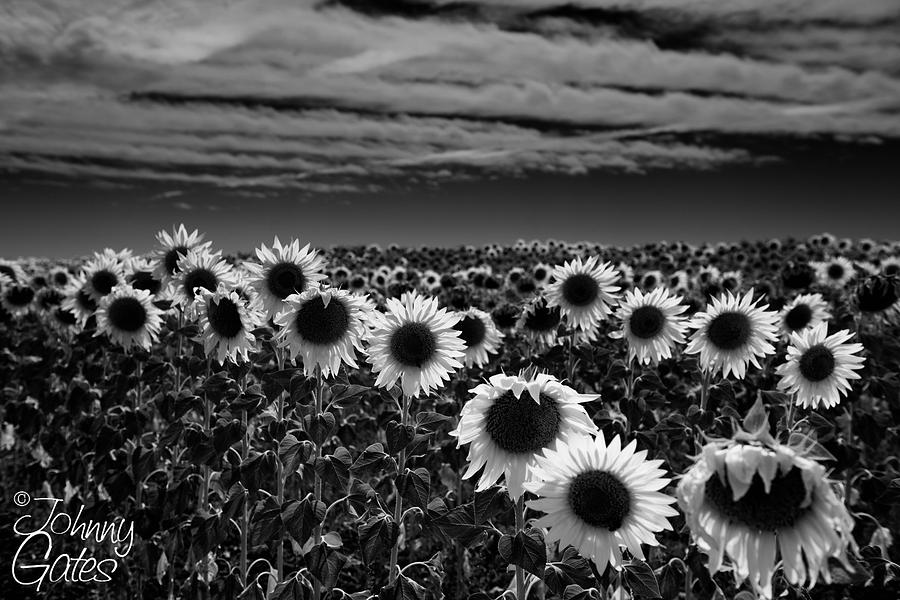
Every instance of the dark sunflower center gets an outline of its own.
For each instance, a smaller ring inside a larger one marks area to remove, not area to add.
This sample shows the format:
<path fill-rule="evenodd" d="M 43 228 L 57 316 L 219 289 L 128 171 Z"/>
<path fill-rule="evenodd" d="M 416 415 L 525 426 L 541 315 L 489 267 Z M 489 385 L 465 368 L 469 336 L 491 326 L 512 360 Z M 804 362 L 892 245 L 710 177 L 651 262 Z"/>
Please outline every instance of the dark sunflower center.
<path fill-rule="evenodd" d="M 892 276 L 897 275 L 900 271 L 900 265 L 896 264 L 890 264 L 885 267 L 883 271 L 885 275 Z"/>
<path fill-rule="evenodd" d="M 164 266 L 167 273 L 172 274 L 176 273 L 178 260 L 189 252 L 187 246 L 178 246 L 167 251 L 164 257 Z"/>
<path fill-rule="evenodd" d="M 558 307 L 539 306 L 533 312 L 527 315 L 524 321 L 525 327 L 531 331 L 544 332 L 554 330 L 560 323 L 561 314 Z"/>
<path fill-rule="evenodd" d="M 107 315 L 110 323 L 117 329 L 127 332 L 135 332 L 141 329 L 145 324 L 147 320 L 147 311 L 138 299 L 131 297 L 120 297 L 112 301 L 107 310 Z"/>
<path fill-rule="evenodd" d="M 707 337 L 716 347 L 725 350 L 733 350 L 741 347 L 749 340 L 751 329 L 751 322 L 745 314 L 737 312 L 724 312 L 712 319 L 707 328 Z"/>
<path fill-rule="evenodd" d="M 134 272 L 130 284 L 136 289 L 149 291 L 151 294 L 156 295 L 161 288 L 161 282 L 155 278 L 151 272 L 144 271 Z"/>
<path fill-rule="evenodd" d="M 881 312 L 891 307 L 898 299 L 898 292 L 896 279 L 885 277 L 872 277 L 865 281 L 859 288 L 857 292 L 857 297 L 860 309 L 865 312 Z"/>
<path fill-rule="evenodd" d="M 295 321 L 297 330 L 304 340 L 320 345 L 328 345 L 339 341 L 347 332 L 349 328 L 349 314 L 344 304 L 333 297 L 326 307 L 321 296 L 317 296 L 306 302 L 300 307 L 296 314 Z"/>
<path fill-rule="evenodd" d="M 59 271 L 53 274 L 53 281 L 55 285 L 60 286 L 64 286 L 68 284 L 69 278 L 68 273 L 61 271 Z"/>
<path fill-rule="evenodd" d="M 40 307 L 45 310 L 49 310 L 53 307 L 58 305 L 62 302 L 63 298 L 62 294 L 58 291 L 53 289 L 48 289 L 42 291 L 38 298 Z"/>
<path fill-rule="evenodd" d="M 26 306 L 34 299 L 35 292 L 31 287 L 14 285 L 10 287 L 6 294 L 7 301 L 12 305 L 17 307 Z"/>
<path fill-rule="evenodd" d="M 236 337 L 243 329 L 243 325 L 238 306 L 229 298 L 222 298 L 217 301 L 219 302 L 210 301 L 207 307 L 207 316 L 211 327 L 216 334 L 223 338 L 230 339 Z"/>
<path fill-rule="evenodd" d="M 547 277 L 548 273 L 546 269 L 542 268 L 537 268 L 533 273 L 534 278 L 539 281 L 543 281 Z"/>
<path fill-rule="evenodd" d="M 453 327 L 460 332 L 460 336 L 468 348 L 476 346 L 484 340 L 486 333 L 486 327 L 483 321 L 479 318 L 475 316 L 466 316 Z"/>
<path fill-rule="evenodd" d="M 58 322 L 64 325 L 71 326 L 76 325 L 76 319 L 75 315 L 71 311 L 61 308 L 56 308 L 53 313 Z"/>
<path fill-rule="evenodd" d="M 799 369 L 804 378 L 809 381 L 816 382 L 821 381 L 829 377 L 834 370 L 835 364 L 835 360 L 833 352 L 823 345 L 819 344 L 808 349 L 801 357 L 799 361 Z"/>
<path fill-rule="evenodd" d="M 581 473 L 570 484 L 568 498 L 570 506 L 575 514 L 586 523 L 593 526 L 605 528 L 612 532 L 618 530 L 631 510 L 632 497 L 629 491 L 619 478 L 605 471 L 594 470 Z"/>
<path fill-rule="evenodd" d="M 656 286 L 657 282 L 657 278 L 653 275 L 646 275 L 643 280 L 644 286 L 648 287 L 652 287 Z"/>
<path fill-rule="evenodd" d="M 590 305 L 598 297 L 600 289 L 598 284 L 594 278 L 587 274 L 581 273 L 569 277 L 562 283 L 562 294 L 566 301 L 575 306 L 580 307 Z"/>
<path fill-rule="evenodd" d="M 810 306 L 806 304 L 798 304 L 787 313 L 785 317 L 785 323 L 791 331 L 797 331 L 802 329 L 808 325 L 812 319 L 812 310 Z"/>
<path fill-rule="evenodd" d="M 96 292 L 101 295 L 107 295 L 118 282 L 118 276 L 105 268 L 94 273 L 91 277 L 91 285 Z"/>
<path fill-rule="evenodd" d="M 796 467 L 784 475 L 778 475 L 772 480 L 770 491 L 767 495 L 762 479 L 756 474 L 747 493 L 737 501 L 733 501 L 733 493 L 729 485 L 723 484 L 718 475 L 714 474 L 707 482 L 705 488 L 705 498 L 722 513 L 730 519 L 761 531 L 775 531 L 780 528 L 793 526 L 797 519 L 809 509 L 800 506 L 805 498 L 805 488 L 801 471 Z"/>
<path fill-rule="evenodd" d="M 281 299 L 285 299 L 292 294 L 304 292 L 306 282 L 306 278 L 301 268 L 296 264 L 289 262 L 283 262 L 275 265 L 270 269 L 267 278 L 267 287 L 272 294 Z"/>
<path fill-rule="evenodd" d="M 643 339 L 649 339 L 654 337 L 662 331 L 665 323 L 665 317 L 661 310 L 654 306 L 641 306 L 633 311 L 629 320 L 629 324 L 632 334 L 637 337 Z"/>
<path fill-rule="evenodd" d="M 419 368 L 431 359 L 437 349 L 437 340 L 433 332 L 424 324 L 416 322 L 411 322 L 403 325 L 395 331 L 390 340 L 390 348 L 393 358 L 405 366 Z"/>
<path fill-rule="evenodd" d="M 77 292 L 76 296 L 76 300 L 79 306 L 83 309 L 87 311 L 92 312 L 97 309 L 97 304 L 87 291 L 82 288 Z"/>
<path fill-rule="evenodd" d="M 517 399 L 512 392 L 508 391 L 497 398 L 486 414 L 486 430 L 496 445 L 510 453 L 525 453 L 536 452 L 549 446 L 554 440 L 559 430 L 561 417 L 555 400 L 544 394 L 540 394 L 540 403 L 536 402 L 526 390 Z"/>
<path fill-rule="evenodd" d="M 197 268 L 186 274 L 184 280 L 184 292 L 191 301 L 195 298 L 194 290 L 197 288 L 202 288 L 210 291 L 214 291 L 218 283 L 216 275 L 206 268 Z"/>
<path fill-rule="evenodd" d="M 844 275 L 845 271 L 843 266 L 839 263 L 832 263 L 828 268 L 827 272 L 829 279 L 840 280 Z"/>

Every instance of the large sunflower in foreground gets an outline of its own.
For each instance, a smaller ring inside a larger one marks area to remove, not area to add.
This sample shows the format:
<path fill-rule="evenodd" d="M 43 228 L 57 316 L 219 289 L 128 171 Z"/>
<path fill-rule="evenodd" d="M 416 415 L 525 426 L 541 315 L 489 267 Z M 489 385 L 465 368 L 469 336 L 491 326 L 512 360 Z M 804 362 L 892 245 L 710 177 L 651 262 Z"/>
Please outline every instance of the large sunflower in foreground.
<path fill-rule="evenodd" d="M 230 360 L 236 363 L 240 360 L 247 361 L 249 353 L 255 349 L 256 338 L 252 332 L 262 323 L 262 316 L 236 291 L 229 289 L 221 282 L 214 293 L 202 288 L 197 301 L 197 313 L 201 331 L 199 336 L 207 356 L 215 357 L 220 364 Z"/>
<path fill-rule="evenodd" d="M 728 292 L 713 299 L 707 310 L 696 314 L 689 325 L 695 330 L 685 351 L 689 354 L 699 354 L 701 369 L 714 374 L 721 371 L 726 378 L 732 372 L 737 379 L 743 379 L 747 372 L 748 362 L 760 369 L 759 358 L 775 353 L 773 344 L 776 340 L 778 313 L 758 306 L 759 300 L 754 301 L 752 289 L 741 297 Z"/>
<path fill-rule="evenodd" d="M 466 367 L 474 366 L 481 367 L 489 361 L 489 354 L 496 354 L 498 350 L 503 335 L 497 328 L 489 314 L 476 308 L 472 307 L 459 313 L 460 319 L 454 327 L 460 332 L 460 336 L 465 344 L 465 354 L 463 360 Z"/>
<path fill-rule="evenodd" d="M 823 466 L 798 449 L 778 443 L 768 432 L 766 423 L 753 433 L 740 431 L 730 440 L 714 440 L 705 445 L 696 462 L 681 479 L 677 487 L 678 501 L 698 548 L 709 556 L 708 570 L 712 573 L 722 570 L 727 556 L 737 583 L 747 579 L 757 594 L 767 599 L 772 598 L 772 579 L 779 554 L 786 579 L 793 585 L 814 585 L 820 576 L 830 582 L 828 560 L 833 557 L 846 562 L 845 548 L 852 543 L 853 519 L 834 491 Z"/>
<path fill-rule="evenodd" d="M 619 570 L 623 561 L 621 548 L 626 548 L 636 559 L 645 560 L 641 544 L 660 545 L 655 536 L 658 531 L 673 529 L 667 519 L 678 514 L 671 506 L 677 499 L 659 491 L 671 481 L 663 477 L 662 460 L 646 460 L 647 450 L 636 451 L 637 444 L 635 440 L 622 449 L 619 436 L 615 436 L 608 445 L 600 431 L 597 437 L 580 436 L 538 457 L 533 480 L 525 484 L 525 488 L 541 498 L 527 502 L 530 508 L 547 513 L 535 522 L 535 526 L 548 528 L 547 541 L 559 541 L 561 546 L 570 545 L 595 562 L 598 572 L 602 574 L 610 564 Z"/>
<path fill-rule="evenodd" d="M 127 349 L 135 346 L 148 350 L 153 342 L 158 338 L 162 323 L 161 312 L 152 302 L 152 295 L 147 290 L 137 290 L 126 284 L 121 284 L 116 287 L 100 301 L 96 314 L 97 322 L 95 337 L 105 333 L 111 340 Z"/>
<path fill-rule="evenodd" d="M 552 281 L 547 288 L 547 297 L 550 306 L 559 306 L 563 316 L 574 328 L 581 330 L 592 330 L 612 312 L 611 306 L 615 304 L 619 287 L 615 285 L 620 276 L 609 263 L 599 263 L 599 256 L 593 256 L 584 262 L 580 257 L 554 268 Z"/>
<path fill-rule="evenodd" d="M 316 287 L 307 290 L 301 294 L 294 294 L 287 297 L 284 310 L 275 317 L 274 322 L 282 327 L 277 333 L 281 346 L 290 348 L 291 360 L 301 357 L 305 374 L 311 375 L 317 365 L 323 376 L 327 377 L 338 372 L 342 362 L 356 369 L 355 350 L 363 351 L 362 340 L 367 332 L 364 313 L 368 309 L 363 297 L 337 288 L 320 289 Z"/>
<path fill-rule="evenodd" d="M 682 297 L 671 295 L 667 288 L 659 287 L 646 294 L 639 289 L 626 292 L 616 313 L 622 324 L 620 331 L 609 333 L 612 338 L 624 338 L 627 342 L 629 362 L 636 358 L 639 364 L 657 363 L 661 360 L 672 356 L 672 350 L 676 345 L 685 343 L 686 319 L 680 315 L 688 309 L 686 305 L 681 304 Z"/>
<path fill-rule="evenodd" d="M 459 359 L 464 356 L 465 344 L 454 327 L 459 317 L 438 306 L 437 298 L 427 298 L 415 292 L 407 292 L 398 301 L 395 297 L 387 299 L 387 312 L 383 314 L 375 312 L 372 316 L 367 361 L 373 365 L 372 371 L 378 374 L 375 385 L 389 389 L 400 378 L 403 393 L 409 397 L 415 397 L 422 393 L 428 394 L 448 380 L 452 371 L 463 366 Z"/>
<path fill-rule="evenodd" d="M 462 478 L 471 478 L 484 468 L 475 491 L 487 489 L 504 475 L 511 499 L 517 499 L 525 492 L 524 483 L 535 466 L 538 455 L 544 451 L 556 449 L 559 442 L 565 441 L 595 432 L 597 428 L 581 404 L 600 398 L 595 394 L 580 394 L 550 375 L 540 374 L 531 379 L 499 374 L 469 391 L 475 396 L 462 407 L 458 427 L 450 434 L 458 438 L 458 447 L 471 443 L 468 454 L 469 466 Z"/>
<path fill-rule="evenodd" d="M 308 244 L 302 247 L 296 238 L 283 245 L 276 236 L 271 249 L 264 244 L 255 250 L 260 263 L 247 263 L 246 268 L 250 275 L 251 283 L 257 291 L 264 308 L 269 317 L 273 318 L 285 308 L 284 303 L 288 296 L 302 293 L 311 288 L 316 287 L 321 280 L 325 279 L 324 269 L 326 261 Z"/>
<path fill-rule="evenodd" d="M 846 343 L 855 335 L 846 329 L 827 336 L 827 323 L 821 323 L 816 327 L 792 334 L 786 362 L 777 368 L 777 373 L 782 376 L 777 387 L 795 395 L 797 404 L 803 407 L 814 408 L 822 407 L 829 408 L 837 405 L 842 397 L 851 389 L 849 379 L 860 379 L 860 375 L 854 372 L 862 368 L 865 358 L 856 354 L 863 351 L 863 345 L 858 343 Z"/>

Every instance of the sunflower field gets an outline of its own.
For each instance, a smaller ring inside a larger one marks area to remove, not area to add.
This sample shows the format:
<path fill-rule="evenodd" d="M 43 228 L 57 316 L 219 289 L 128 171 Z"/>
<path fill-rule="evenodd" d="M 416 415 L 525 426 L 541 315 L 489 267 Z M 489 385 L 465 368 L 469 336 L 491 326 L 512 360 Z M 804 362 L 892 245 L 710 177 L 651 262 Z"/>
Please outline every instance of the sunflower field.
<path fill-rule="evenodd" d="M 0 558 L 0 598 L 357 600 L 718 599 L 900 598 L 900 439 L 900 243 L 815 237 L 726 244 L 655 243 L 627 248 L 554 241 L 452 248 L 358 246 L 318 250 L 295 240 L 261 244 L 251 254 L 228 256 L 184 225 L 157 234 L 153 253 L 109 249 L 72 261 L 0 260 Z"/>

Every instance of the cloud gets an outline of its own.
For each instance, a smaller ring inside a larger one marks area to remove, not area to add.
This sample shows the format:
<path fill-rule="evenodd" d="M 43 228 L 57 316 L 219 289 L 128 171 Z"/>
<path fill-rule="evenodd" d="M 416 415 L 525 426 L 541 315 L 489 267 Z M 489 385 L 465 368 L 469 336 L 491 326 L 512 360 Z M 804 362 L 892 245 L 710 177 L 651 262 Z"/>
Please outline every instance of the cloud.
<path fill-rule="evenodd" d="M 83 0 L 79 2 L 10 0 L 0 7 L 0 169 L 106 181 L 147 181 L 207 185 L 230 189 L 294 189 L 309 192 L 370 190 L 386 181 L 432 181 L 535 172 L 581 173 L 599 170 L 701 169 L 772 158 L 767 152 L 733 144 L 744 135 L 796 139 L 834 136 L 850 141 L 899 136 L 900 81 L 890 60 L 900 49 L 888 25 L 900 17 L 897 1 L 773 0 L 576 0 L 485 0 L 469 4 L 480 10 L 455 16 L 365 15 L 348 8 L 306 0 Z M 703 22 L 704 34 L 688 47 L 670 47 L 651 30 L 623 32 L 596 20 L 568 18 L 579 10 L 644 11 L 651 22 Z M 557 9 L 554 27 L 546 27 L 546 9 Z M 420 5 L 440 8 L 444 0 L 422 1 Z M 721 142 L 695 142 L 697 134 Z"/>

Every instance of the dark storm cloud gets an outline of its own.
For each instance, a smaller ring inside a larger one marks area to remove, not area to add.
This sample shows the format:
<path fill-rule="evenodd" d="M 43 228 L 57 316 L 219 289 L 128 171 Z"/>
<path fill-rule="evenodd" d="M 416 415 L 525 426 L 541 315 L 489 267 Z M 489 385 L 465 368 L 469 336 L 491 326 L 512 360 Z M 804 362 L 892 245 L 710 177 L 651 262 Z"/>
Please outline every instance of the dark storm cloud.
<path fill-rule="evenodd" d="M 149 184 L 196 185 L 263 194 L 284 190 L 308 193 L 385 190 L 384 182 L 432 183 L 545 173 L 643 172 L 661 169 L 699 169 L 791 159 L 790 144 L 829 138 L 853 144 L 900 137 L 895 111 L 900 103 L 900 80 L 896 77 L 900 9 L 894 0 L 735 0 L 727 3 L 702 0 L 486 0 L 460 1 L 164 0 L 136 3 L 124 0 L 8 0 L 0 8 L 0 173 L 133 185 Z"/>

